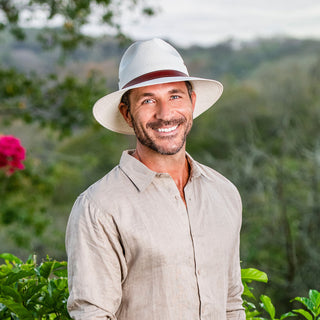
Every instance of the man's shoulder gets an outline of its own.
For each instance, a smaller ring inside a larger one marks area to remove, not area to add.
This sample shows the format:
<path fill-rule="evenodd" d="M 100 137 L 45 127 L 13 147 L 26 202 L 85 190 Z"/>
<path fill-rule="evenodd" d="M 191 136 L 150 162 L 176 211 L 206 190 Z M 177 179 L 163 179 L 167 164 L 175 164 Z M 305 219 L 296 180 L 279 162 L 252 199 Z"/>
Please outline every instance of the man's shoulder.
<path fill-rule="evenodd" d="M 89 193 L 92 192 L 98 192 L 107 188 L 109 188 L 117 183 L 121 174 L 121 170 L 120 169 L 118 164 L 98 180 L 96 181 L 88 187 L 88 188 L 84 191 Z"/>
<path fill-rule="evenodd" d="M 202 175 L 209 185 L 208 186 L 213 193 L 217 196 L 220 195 L 221 199 L 225 199 L 229 204 L 233 203 L 236 210 L 232 212 L 240 213 L 242 209 L 242 205 L 241 196 L 236 186 L 227 178 L 216 170 L 208 166 L 198 163 Z"/>
<path fill-rule="evenodd" d="M 129 186 L 127 177 L 124 174 L 118 164 L 103 177 L 91 185 L 84 191 L 83 191 L 79 197 L 83 197 L 87 199 L 91 203 L 101 208 L 105 208 L 107 204 L 109 206 L 118 199 L 123 197 L 125 191 Z"/>
<path fill-rule="evenodd" d="M 199 167 L 201 171 L 202 175 L 204 175 L 207 179 L 211 180 L 215 183 L 216 183 L 231 187 L 232 188 L 236 188 L 234 184 L 227 178 L 222 174 L 213 168 L 199 162 L 195 161 L 196 163 Z"/>
<path fill-rule="evenodd" d="M 237 198 L 240 197 L 239 191 L 238 190 L 234 183 L 231 181 L 226 177 L 215 169 L 213 169 L 213 168 L 203 164 L 196 161 L 196 163 L 200 169 L 202 176 L 204 176 L 207 181 L 212 184 L 213 188 L 222 192 L 225 192 L 230 195 L 230 194 L 234 194 Z"/>

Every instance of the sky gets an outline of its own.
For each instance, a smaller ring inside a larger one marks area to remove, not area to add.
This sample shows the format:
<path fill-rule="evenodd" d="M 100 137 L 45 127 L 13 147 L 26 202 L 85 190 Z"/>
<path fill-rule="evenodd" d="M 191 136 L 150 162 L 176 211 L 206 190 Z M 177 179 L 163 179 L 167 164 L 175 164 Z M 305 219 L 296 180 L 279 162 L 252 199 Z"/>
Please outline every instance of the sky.
<path fill-rule="evenodd" d="M 320 0 L 157 0 L 149 0 L 146 2 L 161 9 L 156 16 L 149 18 L 139 18 L 134 21 L 127 17 L 122 20 L 123 30 L 136 40 L 157 37 L 161 37 L 171 41 L 180 46 L 187 47 L 193 45 L 209 46 L 229 39 L 244 40 L 249 40 L 259 37 L 284 36 L 291 36 L 301 38 L 313 38 L 320 39 Z"/>
<path fill-rule="evenodd" d="M 311 38 L 320 39 L 320 0 L 141 0 L 137 3 L 145 3 L 157 9 L 157 14 L 152 17 L 143 17 L 132 10 L 126 10 L 120 21 L 123 31 L 134 40 L 141 40 L 159 37 L 170 41 L 182 47 L 188 47 L 193 45 L 208 46 L 231 39 L 242 41 L 275 36 L 290 36 L 300 38 Z M 92 34 L 110 33 L 110 28 L 99 26 L 97 16 L 100 12 L 98 7 L 97 15 L 93 15 L 91 25 L 84 28 L 84 32 Z M 41 11 L 36 19 L 32 19 L 26 25 L 33 26 L 42 26 L 47 16 Z"/>

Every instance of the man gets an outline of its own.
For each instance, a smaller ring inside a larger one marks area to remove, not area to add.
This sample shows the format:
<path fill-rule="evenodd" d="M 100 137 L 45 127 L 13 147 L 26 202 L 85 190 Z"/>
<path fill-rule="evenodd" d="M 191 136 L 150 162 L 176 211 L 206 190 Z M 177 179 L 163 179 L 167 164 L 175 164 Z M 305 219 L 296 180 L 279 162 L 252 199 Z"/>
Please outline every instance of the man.
<path fill-rule="evenodd" d="M 124 134 L 135 134 L 137 139 L 136 149 L 123 152 L 119 165 L 79 196 L 72 210 L 67 227 L 66 242 L 68 257 L 70 295 L 67 308 L 74 319 L 163 320 L 208 320 L 245 319 L 241 297 L 243 288 L 241 282 L 239 256 L 239 236 L 241 224 L 241 200 L 236 188 L 225 178 L 212 169 L 198 163 L 186 153 L 186 138 L 192 126 L 193 119 L 214 104 L 222 92 L 222 86 L 218 81 L 190 77 L 181 57 L 173 47 L 158 38 L 135 43 L 129 47 L 122 58 L 119 69 L 119 90 L 98 100 L 94 106 L 94 117 L 106 128 Z"/>

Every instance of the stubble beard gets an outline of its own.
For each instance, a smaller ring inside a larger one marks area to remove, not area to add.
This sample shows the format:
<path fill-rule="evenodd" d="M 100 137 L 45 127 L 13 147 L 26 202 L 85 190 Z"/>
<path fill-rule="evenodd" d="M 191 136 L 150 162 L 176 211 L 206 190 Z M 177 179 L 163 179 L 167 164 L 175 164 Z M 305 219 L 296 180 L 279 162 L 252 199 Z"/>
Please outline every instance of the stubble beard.
<path fill-rule="evenodd" d="M 148 133 L 142 126 L 138 126 L 131 114 L 131 116 L 133 129 L 135 133 L 136 137 L 141 144 L 162 155 L 173 155 L 179 152 L 183 147 L 185 145 L 186 139 L 191 129 L 192 125 L 192 118 L 190 122 L 187 122 L 187 119 L 183 118 L 167 121 L 160 120 L 156 122 L 148 123 L 146 127 L 152 129 L 159 128 L 164 125 L 170 126 L 187 124 L 186 128 L 183 135 L 178 143 L 173 147 L 164 147 L 157 143 Z M 175 137 L 167 136 L 169 137 L 163 137 L 158 139 L 164 140 L 168 140 L 169 141 L 175 139 Z"/>

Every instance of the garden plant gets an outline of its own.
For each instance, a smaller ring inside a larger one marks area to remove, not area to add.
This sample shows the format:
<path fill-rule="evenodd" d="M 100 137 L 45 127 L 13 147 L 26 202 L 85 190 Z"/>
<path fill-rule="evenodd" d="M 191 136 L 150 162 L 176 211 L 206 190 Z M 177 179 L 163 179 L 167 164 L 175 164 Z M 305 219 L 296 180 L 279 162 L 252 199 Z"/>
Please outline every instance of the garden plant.
<path fill-rule="evenodd" d="M 0 265 L 0 319 L 5 320 L 40 320 L 44 319 L 57 320 L 71 319 L 67 311 L 68 286 L 67 279 L 67 262 L 53 260 L 48 257 L 38 265 L 36 259 L 36 255 L 31 255 L 25 263 L 14 255 L 7 253 L 2 253 L 0 257 L 4 260 L 4 264 Z M 266 320 L 280 320 L 288 318 L 295 319 L 320 320 L 320 293 L 316 290 L 310 290 L 309 297 L 297 297 L 291 300 L 301 303 L 302 308 L 293 310 L 277 317 L 274 305 L 269 297 L 265 295 L 260 295 L 260 303 L 253 293 L 254 289 L 251 286 L 252 281 L 263 282 L 268 282 L 267 275 L 263 272 L 253 268 L 242 269 L 242 279 L 244 287 L 243 300 L 247 320 L 255 319 Z"/>

